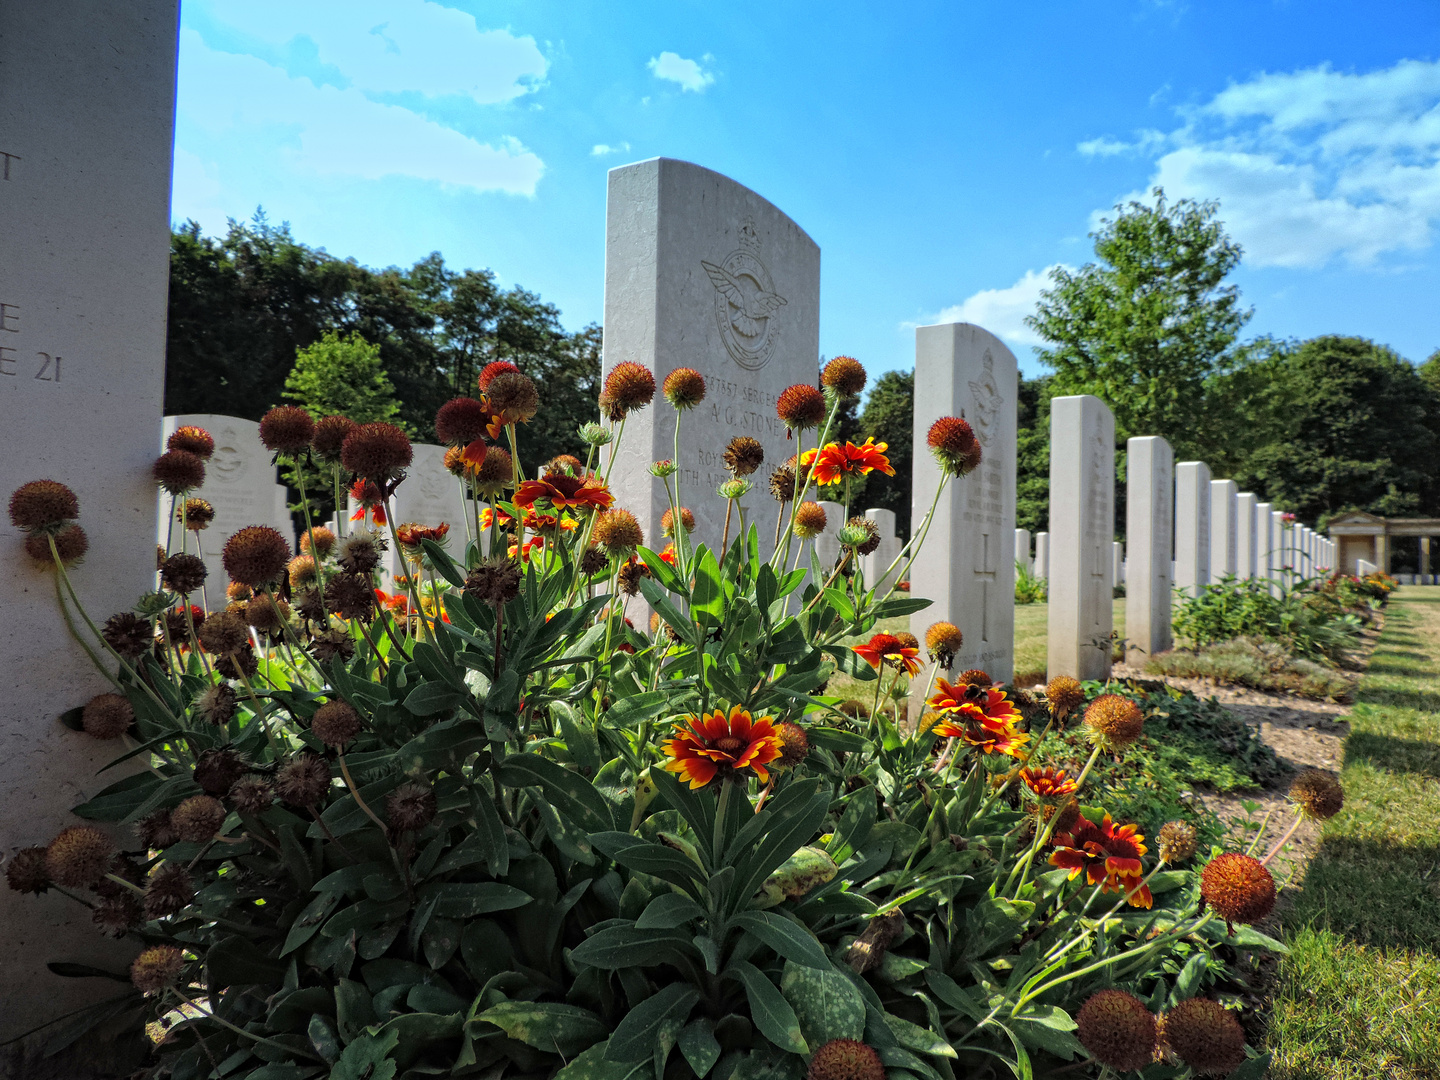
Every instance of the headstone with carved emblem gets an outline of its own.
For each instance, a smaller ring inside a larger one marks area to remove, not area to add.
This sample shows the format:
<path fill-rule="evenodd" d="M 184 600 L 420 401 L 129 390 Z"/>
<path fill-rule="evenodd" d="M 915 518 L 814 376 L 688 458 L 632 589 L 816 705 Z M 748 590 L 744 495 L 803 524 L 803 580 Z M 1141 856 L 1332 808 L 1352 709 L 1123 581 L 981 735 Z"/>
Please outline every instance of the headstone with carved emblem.
<path fill-rule="evenodd" d="M 1106 679 L 1110 673 L 1113 624 L 1111 547 L 1114 533 L 1114 416 L 1097 396 L 1075 395 L 1052 399 L 1049 521 L 1051 537 L 1048 602 L 1048 676 L 1067 675 L 1081 679 Z"/>
<path fill-rule="evenodd" d="M 982 447 L 982 463 L 970 475 L 949 481 L 940 495 L 927 537 L 910 571 L 911 597 L 934 600 L 933 606 L 911 615 L 911 632 L 923 641 L 926 629 L 937 620 L 954 623 L 963 633 L 963 646 L 956 654 L 953 670 L 983 669 L 997 682 L 1009 682 L 1014 672 L 1015 497 L 1017 361 L 1008 348 L 991 333 L 969 323 L 951 323 L 916 328 L 916 356 L 911 529 L 920 532 L 942 476 L 926 441 L 931 424 L 942 416 L 961 416 L 970 423 Z"/>
<path fill-rule="evenodd" d="M 694 512 L 697 525 L 691 541 L 719 548 L 725 528 L 726 503 L 715 491 L 729 477 L 722 458 L 727 445 L 737 435 L 759 440 L 766 460 L 751 477 L 755 489 L 740 502 L 748 522 L 757 524 L 763 553 L 772 551 L 779 506 L 767 490 L 769 473 L 799 448 L 775 413 L 777 398 L 789 385 L 818 382 L 820 248 L 797 224 L 764 198 L 721 174 L 687 162 L 658 158 L 611 170 L 608 189 L 604 321 L 604 374 L 621 362 L 638 362 L 653 371 L 658 388 L 653 404 L 629 416 L 609 480 L 618 505 L 636 514 L 649 547 L 662 548 L 661 519 L 669 505 L 663 484 L 648 471 L 654 461 L 676 458 L 680 503 Z M 707 394 L 700 406 L 683 414 L 676 447 L 676 413 L 658 392 L 667 373 L 680 367 L 694 368 L 706 378 Z M 739 535 L 738 514 L 731 522 L 730 540 Z"/>
<path fill-rule="evenodd" d="M 155 488 L 150 472 L 161 430 L 178 6 L 177 0 L 117 0 L 104 4 L 52 1 L 4 4 L 0 51 L 0 430 L 5 432 L 0 481 L 5 497 L 29 480 L 54 479 L 74 489 L 90 551 L 69 575 L 87 610 L 99 620 L 128 609 L 154 584 Z M 118 742 L 99 742 L 61 725 L 58 715 L 111 688 L 69 636 L 57 608 L 54 569 L 37 566 L 24 551 L 25 536 L 5 523 L 0 557 L 4 618 L 0 626 L 0 849 L 7 858 L 23 846 L 45 843 L 65 826 L 84 824 L 69 811 L 135 765 L 99 772 L 122 752 Z M 1 889 L 0 1031 L 5 1075 L 89 1075 L 91 1070 L 53 1057 L 28 1068 L 16 1059 L 54 1035 L 52 1026 L 17 1044 L 11 1039 L 116 993 L 107 980 L 63 978 L 46 969 L 47 962 L 74 962 L 121 972 L 138 946 L 102 937 L 83 906 L 53 889 L 39 897 Z M 95 1028 L 80 1040 L 101 1057 L 108 1043 Z M 133 829 L 116 826 L 125 846 L 133 846 Z M 125 1072 L 139 1063 L 103 1062 Z"/>

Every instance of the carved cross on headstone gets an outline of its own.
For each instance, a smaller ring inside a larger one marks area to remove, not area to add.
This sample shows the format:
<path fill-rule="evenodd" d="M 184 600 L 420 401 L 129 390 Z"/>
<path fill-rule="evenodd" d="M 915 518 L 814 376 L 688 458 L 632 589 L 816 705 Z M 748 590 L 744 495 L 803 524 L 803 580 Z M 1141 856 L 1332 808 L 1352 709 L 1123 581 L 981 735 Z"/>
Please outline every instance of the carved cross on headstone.
<path fill-rule="evenodd" d="M 989 608 L 988 591 L 989 585 L 997 580 L 998 567 L 994 566 L 990 550 L 990 535 L 987 531 L 981 535 L 982 544 L 978 553 L 979 557 L 978 563 L 972 571 L 980 579 L 982 595 L 981 609 L 982 613 L 981 640 L 988 643 L 988 622 Z"/>

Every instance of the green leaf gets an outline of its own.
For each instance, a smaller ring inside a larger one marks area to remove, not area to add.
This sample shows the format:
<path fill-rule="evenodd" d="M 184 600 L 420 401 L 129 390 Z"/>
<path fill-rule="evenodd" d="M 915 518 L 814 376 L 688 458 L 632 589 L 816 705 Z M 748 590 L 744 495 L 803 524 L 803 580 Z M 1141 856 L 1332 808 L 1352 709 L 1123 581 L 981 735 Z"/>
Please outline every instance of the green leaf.
<path fill-rule="evenodd" d="M 925 980 L 932 992 L 946 1004 L 977 1023 L 983 1020 L 988 1010 L 968 991 L 962 988 L 949 976 L 932 969 L 926 971 Z"/>
<path fill-rule="evenodd" d="M 690 921 L 704 916 L 704 911 L 695 901 L 684 895 L 672 892 L 664 892 L 650 901 L 635 923 L 637 929 L 674 929 Z"/>
<path fill-rule="evenodd" d="M 995 946 L 1007 942 L 1022 930 L 1032 915 L 1035 905 L 1029 901 L 1010 901 L 1002 897 L 984 899 L 974 905 L 967 914 L 967 926 L 965 950 L 965 958 L 979 958 Z"/>
<path fill-rule="evenodd" d="M 514 1001 L 504 1001 L 484 1010 L 475 1018 L 499 1027 L 510 1037 L 533 1047 L 570 1058 L 604 1038 L 609 1027 L 596 1014 L 586 1009 L 567 1004 Z"/>
<path fill-rule="evenodd" d="M 654 1080 L 654 1070 L 648 1060 L 635 1064 L 609 1061 L 605 1056 L 606 1044 L 600 1043 L 586 1050 L 557 1073 L 552 1080 Z"/>
<path fill-rule="evenodd" d="M 682 951 L 690 945 L 690 934 L 670 931 L 637 930 L 633 925 L 621 925 L 599 930 L 573 950 L 571 957 L 575 963 L 610 970 L 631 967 L 652 966 Z"/>
<path fill-rule="evenodd" d="M 794 1010 L 803 1036 L 808 1044 L 817 1047 L 836 1038 L 860 1040 L 864 1035 L 865 1005 L 863 997 L 846 976 L 832 968 L 822 969 L 786 962 L 781 982 L 781 993 Z"/>
<path fill-rule="evenodd" d="M 683 615 L 671 600 L 667 591 L 653 579 L 642 578 L 639 583 L 642 593 L 664 622 L 676 631 L 682 641 L 692 646 L 696 645 L 696 629 L 694 623 Z"/>
<path fill-rule="evenodd" d="M 691 604 L 691 614 L 696 621 L 717 626 L 723 621 L 725 612 L 724 589 L 719 566 L 713 554 L 707 549 L 702 551 L 694 571 L 694 582 Z"/>
<path fill-rule="evenodd" d="M 237 935 L 230 935 L 219 940 L 206 951 L 205 960 L 208 984 L 213 988 L 255 984 L 279 986 L 284 977 L 287 966 L 283 961 L 264 955 L 253 942 Z"/>
<path fill-rule="evenodd" d="M 1203 976 L 1208 966 L 1209 956 L 1207 952 L 1201 951 L 1189 958 L 1177 977 L 1168 1002 L 1172 1007 L 1180 1001 L 1195 996 Z"/>
<path fill-rule="evenodd" d="M 604 717 L 608 726 L 615 729 L 633 729 L 646 720 L 652 719 L 670 710 L 674 694 L 669 690 L 657 690 L 637 694 L 619 699 L 606 711 Z"/>
<path fill-rule="evenodd" d="M 531 903 L 533 898 L 530 894 L 511 886 L 495 882 L 474 883 L 432 883 L 421 888 L 416 894 L 416 908 L 422 907 L 432 897 L 438 899 L 434 913 L 444 918 L 467 919 L 494 912 L 516 909 Z"/>
<path fill-rule="evenodd" d="M 854 622 L 856 615 L 854 607 L 843 591 L 833 587 L 829 587 L 824 590 L 824 598 L 831 608 L 837 612 L 846 623 Z"/>
<path fill-rule="evenodd" d="M 613 829 L 615 825 L 609 804 L 590 781 L 556 763 L 536 754 L 517 754 L 506 757 L 500 767 L 499 774 L 501 783 L 514 788 L 539 787 L 557 810 L 586 832 L 599 832 Z"/>
<path fill-rule="evenodd" d="M 399 1031 L 389 1030 L 379 1034 L 365 1034 L 349 1044 L 330 1073 L 329 1080 L 393 1080 L 397 1070 L 397 1063 L 389 1057 L 399 1040 Z"/>
<path fill-rule="evenodd" d="M 422 547 L 432 566 L 452 585 L 457 588 L 463 588 L 465 579 L 449 554 L 435 541 L 428 539 L 422 539 Z"/>
<path fill-rule="evenodd" d="M 928 608 L 934 602 L 928 599 L 917 597 L 892 597 L 874 606 L 871 613 L 878 619 L 892 618 L 908 615 Z"/>
<path fill-rule="evenodd" d="M 381 1026 L 376 1035 L 383 1035 L 388 1032 L 398 1032 L 399 1040 L 393 1054 L 400 1067 L 407 1068 L 429 1048 L 437 1044 L 458 1037 L 463 1029 L 464 1017 L 460 1012 L 448 1015 L 412 1012 L 396 1016 Z"/>
<path fill-rule="evenodd" d="M 466 695 L 440 682 L 422 682 L 405 697 L 404 706 L 410 712 L 420 716 L 432 715 L 458 708 L 466 702 Z"/>
<path fill-rule="evenodd" d="M 653 875 L 693 893 L 699 883 L 705 882 L 706 875 L 703 869 L 687 856 L 672 848 L 624 833 L 608 831 L 591 834 L 590 841 L 594 847 L 630 869 Z"/>
<path fill-rule="evenodd" d="M 431 726 L 396 751 L 394 760 L 404 772 L 412 776 L 417 776 L 447 765 L 452 761 L 462 762 L 472 754 L 487 747 L 488 740 L 482 727 L 468 716 Z"/>
<path fill-rule="evenodd" d="M 1228 1080 L 1263 1080 L 1269 1073 L 1269 1069 L 1274 1053 L 1267 1052 L 1257 1057 L 1248 1059 L 1229 1074 Z"/>
<path fill-rule="evenodd" d="M 782 916 L 766 911 L 751 911 L 738 914 L 730 921 L 745 930 L 785 960 L 823 971 L 831 970 L 830 960 L 820 943 L 806 930 Z"/>
<path fill-rule="evenodd" d="M 855 753 L 867 751 L 870 747 L 870 742 L 858 734 L 837 729 L 812 726 L 805 730 L 811 744 L 835 752 Z"/>
<path fill-rule="evenodd" d="M 722 1051 L 719 1043 L 714 1034 L 713 1023 L 705 1016 L 689 1022 L 679 1033 L 677 1043 L 683 1055 L 697 1076 L 702 1080 L 719 1059 Z"/>
<path fill-rule="evenodd" d="M 607 1060 L 623 1062 L 639 1062 L 650 1058 L 654 1051 L 658 1034 L 668 1024 L 674 1024 L 678 1028 L 686 1019 L 699 998 L 699 992 L 687 983 L 671 983 L 630 1010 L 619 1023 L 609 1041 L 605 1053 Z"/>
<path fill-rule="evenodd" d="M 746 961 L 734 961 L 727 970 L 727 974 L 737 977 L 745 988 L 751 1011 L 752 1020 L 763 1035 L 780 1048 L 798 1054 L 808 1054 L 810 1049 L 801 1031 L 796 1014 L 779 990 L 758 968 Z"/>
<path fill-rule="evenodd" d="M 595 731 L 568 703 L 555 702 L 550 706 L 551 714 L 558 722 L 571 758 L 593 777 L 603 765 L 598 738 Z"/>
<path fill-rule="evenodd" d="M 1066 1011 L 1057 1006 L 1032 1006 L 1026 1014 L 1012 1018 L 1009 1022 L 1015 1035 L 1019 1036 L 1029 1048 L 1042 1049 L 1067 1061 L 1087 1055 L 1085 1049 L 1072 1033 L 1078 1026 Z"/>
<path fill-rule="evenodd" d="M 956 1059 L 958 1055 L 947 1039 L 927 1029 L 887 1012 L 883 1015 L 885 1022 L 902 1046 L 915 1052 Z"/>
<path fill-rule="evenodd" d="M 742 857 L 737 865 L 737 890 L 734 896 L 741 902 L 747 902 L 767 876 L 814 836 L 828 809 L 829 800 L 817 785 L 804 784 L 814 794 L 808 803 L 797 803 L 789 814 L 778 815 L 759 845 L 752 853 Z M 796 782 L 798 788 L 803 782 Z"/>

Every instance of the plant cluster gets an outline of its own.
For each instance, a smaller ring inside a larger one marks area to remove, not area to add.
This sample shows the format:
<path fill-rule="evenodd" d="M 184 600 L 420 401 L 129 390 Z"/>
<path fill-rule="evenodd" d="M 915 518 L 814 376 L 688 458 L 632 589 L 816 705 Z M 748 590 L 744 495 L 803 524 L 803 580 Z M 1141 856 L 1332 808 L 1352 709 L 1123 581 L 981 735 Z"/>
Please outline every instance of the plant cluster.
<path fill-rule="evenodd" d="M 1325 587 L 1327 579 L 1307 578 L 1279 583 L 1259 578 L 1241 580 L 1227 574 L 1221 581 L 1201 586 L 1196 595 L 1178 591 L 1173 622 L 1175 636 L 1195 648 L 1244 637 L 1258 638 L 1278 643 L 1291 655 L 1332 664 L 1357 642 L 1362 626 L 1359 615 L 1339 602 L 1339 592 Z"/>
<path fill-rule="evenodd" d="M 116 743 L 123 776 L 74 810 L 82 822 L 8 860 L 12 889 L 63 893 L 89 909 L 99 930 L 137 943 L 126 991 L 54 1029 L 55 1045 L 129 1016 L 163 1025 L 149 1075 L 357 1080 L 436 1075 L 617 1080 L 953 1080 L 961 1076 L 1023 1076 L 1087 1058 L 1119 1070 L 1167 1059 L 1166 1074 L 1265 1071 L 1238 1033 L 1227 958 L 1274 944 L 1251 928 L 1274 905 L 1275 885 L 1262 859 L 1203 847 L 1190 824 L 1171 821 L 1154 834 L 1093 799 L 1093 770 L 1135 752 L 1155 703 L 1057 678 L 1039 699 L 994 685 L 984 671 L 951 672 L 963 629 L 937 622 L 924 640 L 874 632 L 876 620 L 920 611 L 928 601 L 878 592 L 862 569 L 874 524 L 847 514 L 837 564 L 821 565 L 810 541 L 826 524 L 813 490 L 890 469 L 885 444 L 831 441 L 833 418 L 866 381 L 858 362 L 836 357 L 815 386 L 791 386 L 776 405 L 798 451 L 768 474 L 775 525 L 746 509 L 764 451 L 742 436 L 726 447 L 726 535 L 695 537 L 675 464 L 654 462 L 671 508 L 659 551 L 607 485 L 631 414 L 665 400 L 679 427 L 707 393 L 700 373 L 618 364 L 603 384 L 600 421 L 580 430 L 588 452 L 524 473 L 517 440 L 540 406 L 536 385 L 506 362 L 482 370 L 478 396 L 447 401 L 434 420 L 471 510 L 469 522 L 395 522 L 392 499 L 412 456 L 400 429 L 280 407 L 266 414 L 260 433 L 280 460 L 318 462 L 360 507 L 337 535 L 309 523 L 298 552 L 275 530 L 252 525 L 224 541 L 225 583 L 209 582 L 197 552 L 211 514 L 195 496 L 213 443 L 202 429 L 181 428 L 153 470 L 179 524 L 152 592 L 96 625 L 66 571 L 87 547 L 74 494 L 55 480 L 25 484 L 9 503 L 31 558 L 52 572 L 61 612 L 112 688 L 64 717 L 73 728 Z M 980 446 L 965 420 L 945 416 L 927 434 L 943 490 L 979 465 Z M 906 678 L 923 685 L 927 712 L 903 724 L 875 707 Z M 823 686 L 830 669 L 873 687 L 872 705 L 847 708 Z M 1035 754 L 1065 734 L 1087 740 L 1075 768 L 1042 765 Z M 934 517 L 933 504 L 893 566 L 904 580 Z M 385 544 L 402 554 L 406 573 L 393 584 L 375 576 Z"/>
<path fill-rule="evenodd" d="M 1020 605 L 1046 601 L 1048 596 L 1046 580 L 1034 574 L 1024 560 L 1017 560 L 1015 579 L 1015 602 Z"/>

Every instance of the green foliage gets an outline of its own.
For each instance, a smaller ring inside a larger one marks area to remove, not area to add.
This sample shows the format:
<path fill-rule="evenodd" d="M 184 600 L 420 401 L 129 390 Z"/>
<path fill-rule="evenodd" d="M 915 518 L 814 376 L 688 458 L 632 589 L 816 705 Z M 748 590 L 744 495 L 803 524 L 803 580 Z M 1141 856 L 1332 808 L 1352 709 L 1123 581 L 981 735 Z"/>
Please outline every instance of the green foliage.
<path fill-rule="evenodd" d="M 896 513 L 896 535 L 904 540 L 910 536 L 911 494 L 911 476 L 915 463 L 913 459 L 913 419 L 914 371 L 888 371 L 878 377 L 867 395 L 864 408 L 858 420 L 859 439 L 870 437 L 888 444 L 887 456 L 895 470 L 893 478 L 877 472 L 864 478 L 863 505 L 867 508 L 888 509 Z"/>
<path fill-rule="evenodd" d="M 1026 379 L 1019 379 L 1017 410 L 1017 488 L 1016 527 L 1029 529 L 1032 534 L 1048 530 L 1050 453 L 1050 378 Z"/>
<path fill-rule="evenodd" d="M 317 419 L 327 415 L 343 415 L 359 423 L 394 420 L 399 412 L 394 390 L 384 370 L 379 346 L 367 342 L 357 332 L 343 338 L 338 331 L 330 330 L 314 343 L 298 351 L 294 366 L 285 380 L 284 396 L 307 410 Z"/>
<path fill-rule="evenodd" d="M 1187 678 L 1195 678 L 1279 693 L 1291 693 L 1311 699 L 1335 701 L 1348 700 L 1354 689 L 1353 679 L 1332 667 L 1292 655 L 1281 643 L 1260 638 L 1240 637 L 1199 647 L 1193 651 L 1178 649 L 1158 654 L 1146 660 L 1145 669 L 1150 674 Z"/>
<path fill-rule="evenodd" d="M 1228 574 L 1223 580 L 1202 586 L 1194 597 L 1178 590 L 1172 627 L 1177 638 L 1197 648 L 1242 637 L 1256 637 L 1279 643 L 1288 653 L 1312 659 L 1334 660 L 1357 640 L 1362 625 L 1354 614 L 1344 611 L 1318 581 L 1306 581 L 1297 586 L 1280 587 L 1264 579 L 1239 580 Z"/>
<path fill-rule="evenodd" d="M 1021 605 L 1047 601 L 1047 584 L 1045 580 L 1034 575 L 1024 561 L 1017 560 L 1015 578 L 1015 602 Z"/>

